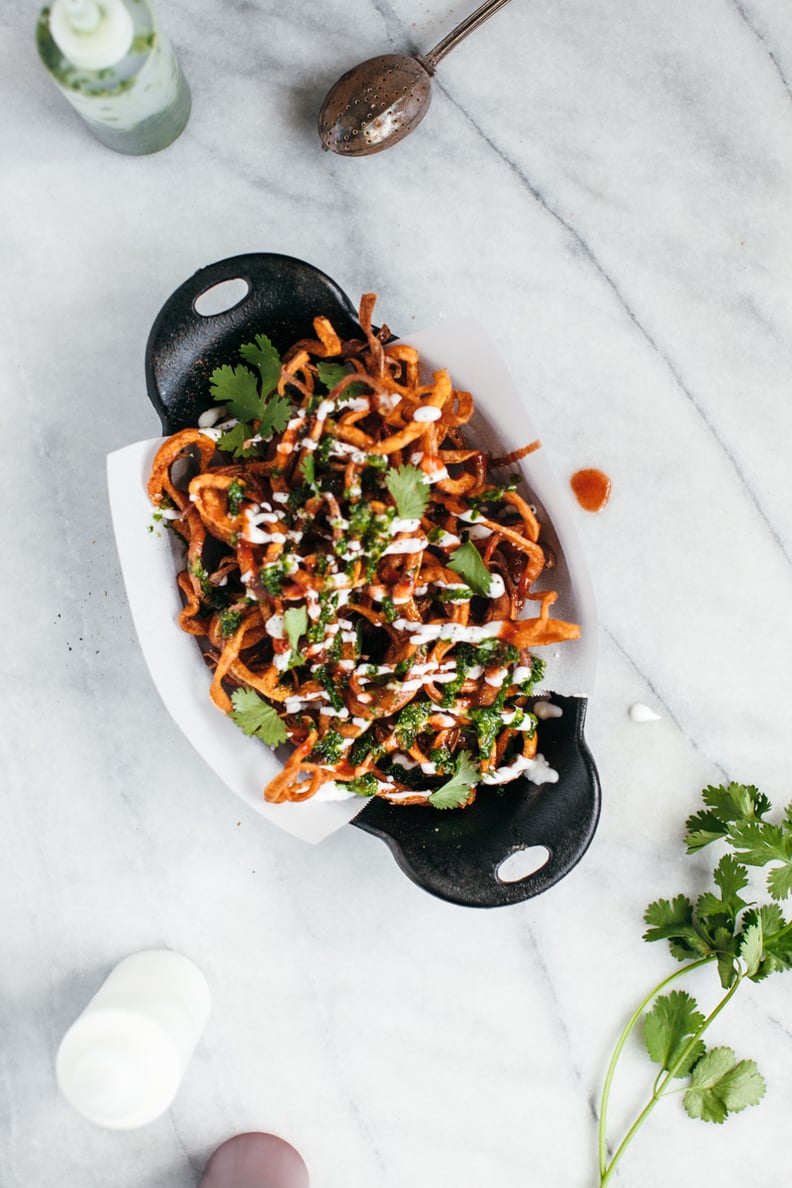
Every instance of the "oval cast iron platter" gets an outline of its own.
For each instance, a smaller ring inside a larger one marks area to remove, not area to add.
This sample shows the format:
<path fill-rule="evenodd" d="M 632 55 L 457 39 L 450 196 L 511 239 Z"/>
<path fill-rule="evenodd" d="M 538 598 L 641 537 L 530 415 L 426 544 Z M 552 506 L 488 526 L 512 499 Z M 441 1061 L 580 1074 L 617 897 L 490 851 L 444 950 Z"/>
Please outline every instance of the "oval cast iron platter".
<path fill-rule="evenodd" d="M 487 789 L 465 810 L 438 811 L 419 806 L 393 806 L 382 800 L 372 800 L 351 823 L 385 841 L 403 872 L 425 890 L 456 905 L 494 907 L 521 902 L 550 888 L 573 869 L 588 847 L 596 829 L 600 808 L 600 786 L 596 769 L 583 735 L 587 698 L 552 695 L 554 702 L 563 708 L 563 716 L 541 722 L 541 752 L 560 775 L 557 783 L 536 786 L 522 778 L 497 791 Z M 155 320 L 146 346 L 146 387 L 166 435 L 197 424 L 199 414 L 212 405 L 208 380 L 215 368 L 238 357 L 239 347 L 257 333 L 266 333 L 281 352 L 301 338 L 313 337 L 313 318 L 326 315 L 342 338 L 361 337 L 355 306 L 334 281 L 315 267 L 291 257 L 268 253 L 254 253 L 225 259 L 199 270 L 170 296 Z M 195 310 L 196 301 L 216 285 L 235 280 L 245 281 L 248 293 L 230 309 L 206 317 Z M 534 845 L 546 848 L 548 858 L 539 869 L 514 882 L 499 878 L 498 868 L 511 855 Z"/>

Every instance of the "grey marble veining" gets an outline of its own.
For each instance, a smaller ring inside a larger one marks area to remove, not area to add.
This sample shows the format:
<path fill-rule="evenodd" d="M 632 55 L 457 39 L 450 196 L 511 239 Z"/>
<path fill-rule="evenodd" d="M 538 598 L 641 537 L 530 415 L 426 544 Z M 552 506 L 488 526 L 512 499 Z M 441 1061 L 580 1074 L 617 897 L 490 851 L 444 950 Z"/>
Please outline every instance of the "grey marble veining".
<path fill-rule="evenodd" d="M 703 784 L 732 777 L 758 783 L 779 807 L 787 800 L 792 641 L 792 400 L 792 19 L 786 6 L 767 0 L 618 5 L 514 1 L 440 64 L 426 122 L 393 152 L 355 162 L 320 152 L 314 117 L 327 87 L 354 62 L 384 51 L 428 50 L 468 11 L 468 5 L 376 0 L 299 4 L 162 0 L 158 10 L 193 89 L 193 116 L 178 143 L 150 159 L 117 157 L 94 141 L 39 68 L 33 40 L 36 5 L 8 6 L 0 15 L 0 388 L 8 440 L 0 481 L 4 517 L 0 874 L 0 1183 L 5 1188 L 194 1188 L 210 1151 L 243 1129 L 275 1130 L 302 1150 L 316 1188 L 595 1186 L 595 1106 L 610 1050 L 628 1013 L 670 966 L 668 955 L 641 942 L 643 908 L 653 898 L 700 886 L 710 857 L 685 858 L 681 830 Z M 548 457 L 563 483 L 580 466 L 599 466 L 613 478 L 613 498 L 600 516 L 576 514 L 600 609 L 600 660 L 587 730 L 604 785 L 603 821 L 585 861 L 549 894 L 516 908 L 480 913 L 437 902 L 407 882 L 379 841 L 348 827 L 314 849 L 270 827 L 222 787 L 180 736 L 157 699 L 136 642 L 115 553 L 105 491 L 105 454 L 159 431 L 144 391 L 143 352 L 150 324 L 169 293 L 204 263 L 258 249 L 296 255 L 326 270 L 353 297 L 376 290 L 379 314 L 400 333 L 471 315 L 486 326 L 531 400 Z M 114 1135 L 86 1124 L 57 1096 L 52 1063 L 59 1038 L 115 962 L 129 952 L 163 943 L 190 955 L 213 984 L 215 1012 L 171 1112 L 143 1131 Z M 782 1150 L 792 1085 L 788 988 L 781 977 L 740 994 L 712 1037 L 758 1060 L 770 1085 L 765 1103 L 719 1128 L 691 1122 L 674 1101 L 660 1108 L 625 1161 L 618 1185 L 787 1183 Z M 616 1125 L 650 1077 L 634 1044 L 613 1106 Z M 626 714 L 636 700 L 654 707 L 661 721 L 639 727 Z M 717 990 L 702 973 L 691 987 L 712 1005 Z"/>

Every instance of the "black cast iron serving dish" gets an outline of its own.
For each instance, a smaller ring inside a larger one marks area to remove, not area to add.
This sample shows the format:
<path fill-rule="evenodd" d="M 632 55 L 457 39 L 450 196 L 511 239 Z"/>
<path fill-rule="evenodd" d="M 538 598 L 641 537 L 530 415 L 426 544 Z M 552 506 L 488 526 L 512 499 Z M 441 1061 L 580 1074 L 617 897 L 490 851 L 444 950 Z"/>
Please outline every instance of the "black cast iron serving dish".
<path fill-rule="evenodd" d="M 597 771 L 584 738 L 586 696 L 553 694 L 552 701 L 563 708 L 562 716 L 540 722 L 540 750 L 559 775 L 558 783 L 535 785 L 523 777 L 499 789 L 485 789 L 467 809 L 440 811 L 421 806 L 394 806 L 379 798 L 369 802 L 351 823 L 386 842 L 404 873 L 427 892 L 463 906 L 494 907 L 520 902 L 545 891 L 570 872 L 587 850 L 596 828 L 601 803 Z M 167 435 L 198 424 L 198 416 L 212 404 L 209 380 L 214 369 L 238 357 L 239 347 L 257 333 L 266 333 L 281 352 L 300 339 L 313 336 L 313 319 L 324 314 L 343 338 L 362 337 L 355 306 L 332 279 L 307 263 L 284 255 L 257 253 L 225 259 L 200 270 L 172 294 L 153 323 L 146 350 L 147 391 Z M 248 292 L 231 307 L 207 316 L 195 307 L 212 290 L 231 281 L 244 282 Z M 546 852 L 546 861 L 532 873 L 512 881 L 498 870 L 513 854 L 538 846 Z M 543 510 L 544 532 L 561 565 L 565 562 L 563 545 L 554 529 L 552 511 Z M 442 361 L 453 373 L 453 359 Z"/>

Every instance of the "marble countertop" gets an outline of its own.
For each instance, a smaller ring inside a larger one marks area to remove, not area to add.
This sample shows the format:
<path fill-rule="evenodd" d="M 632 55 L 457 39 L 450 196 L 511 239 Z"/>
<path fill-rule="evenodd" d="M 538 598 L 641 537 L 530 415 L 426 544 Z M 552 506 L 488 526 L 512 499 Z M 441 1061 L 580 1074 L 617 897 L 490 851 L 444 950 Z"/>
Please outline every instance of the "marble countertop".
<path fill-rule="evenodd" d="M 772 0 L 703 0 L 698 4 L 512 3 L 439 67 L 430 114 L 413 136 L 387 154 L 351 161 L 320 152 L 314 118 L 327 87 L 355 61 L 385 51 L 429 49 L 468 9 L 460 0 L 330 0 L 324 5 L 163 0 L 158 11 L 193 89 L 193 115 L 181 139 L 152 158 L 124 158 L 98 145 L 48 80 L 34 52 L 34 4 L 5 6 L 1 15 L 0 372 L 9 445 L 2 470 L 4 685 L 0 744 L 5 808 L 0 840 L 0 1031 L 0 1180 L 4 1188 L 194 1188 L 210 1152 L 227 1137 L 250 1128 L 280 1133 L 305 1155 L 314 1188 L 434 1186 L 592 1188 L 597 1184 L 595 1107 L 610 1051 L 632 1007 L 675 963 L 641 938 L 646 903 L 703 885 L 711 857 L 684 855 L 683 829 L 704 785 L 734 778 L 759 785 L 779 809 L 788 799 L 792 632 L 792 400 L 792 16 Z M 613 496 L 602 514 L 574 513 L 599 605 L 599 665 L 586 728 L 604 788 L 600 829 L 582 864 L 544 896 L 488 912 L 448 905 L 409 883 L 379 840 L 348 826 L 313 848 L 272 827 L 221 785 L 162 710 L 137 645 L 113 541 L 105 485 L 106 453 L 159 431 L 144 390 L 143 353 L 151 322 L 171 291 L 204 264 L 246 251 L 286 252 L 324 268 L 353 298 L 374 289 L 380 314 L 402 331 L 470 315 L 485 325 L 530 398 L 549 461 L 564 484 L 578 467 L 598 466 L 612 477 Z M 143 1130 L 119 1134 L 93 1128 L 57 1095 L 52 1062 L 61 1035 L 121 956 L 158 945 L 184 951 L 208 975 L 215 1010 L 172 1110 Z M 788 1183 L 781 1165 L 792 1087 L 792 1018 L 783 977 L 741 990 L 712 1037 L 759 1061 L 769 1086 L 765 1102 L 718 1127 L 688 1120 L 677 1099 L 660 1107 L 623 1162 L 617 1185 Z M 616 1129 L 653 1076 L 635 1041 L 613 1103 Z M 660 720 L 639 726 L 627 714 L 633 702 L 649 704 Z M 718 994 L 708 969 L 691 986 L 711 1006 Z"/>

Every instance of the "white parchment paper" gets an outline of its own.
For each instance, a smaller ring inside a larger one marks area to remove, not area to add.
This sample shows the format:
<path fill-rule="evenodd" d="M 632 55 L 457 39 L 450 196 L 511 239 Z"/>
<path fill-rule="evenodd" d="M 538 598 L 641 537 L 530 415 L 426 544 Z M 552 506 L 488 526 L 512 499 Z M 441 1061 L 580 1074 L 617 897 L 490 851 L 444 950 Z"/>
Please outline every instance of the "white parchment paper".
<path fill-rule="evenodd" d="M 127 594 L 138 638 L 152 679 L 168 711 L 191 743 L 221 780 L 264 817 L 306 842 L 317 843 L 351 820 L 368 802 L 364 799 L 272 805 L 263 799 L 263 788 L 280 768 L 276 755 L 256 738 L 248 737 L 212 703 L 208 693 L 211 678 L 194 637 L 181 631 L 176 621 L 182 604 L 175 577 L 183 565 L 171 533 L 154 523 L 146 486 L 154 455 L 161 442 L 160 438 L 132 444 L 107 456 L 108 487 L 114 530 Z M 541 449 L 508 470 L 521 469 L 544 526 L 544 535 L 556 555 L 557 565 L 544 581 L 560 592 L 553 614 L 581 624 L 581 639 L 539 650 L 547 661 L 546 690 L 568 695 L 589 695 L 596 661 L 596 619 L 588 575 L 572 523 L 572 501 L 556 480 Z M 448 367 L 455 388 L 472 391 L 477 409 L 466 436 L 497 456 L 537 438 L 524 395 L 520 392 L 487 335 L 476 322 L 454 322 L 411 336 L 406 341 L 417 347 L 427 368 Z"/>

